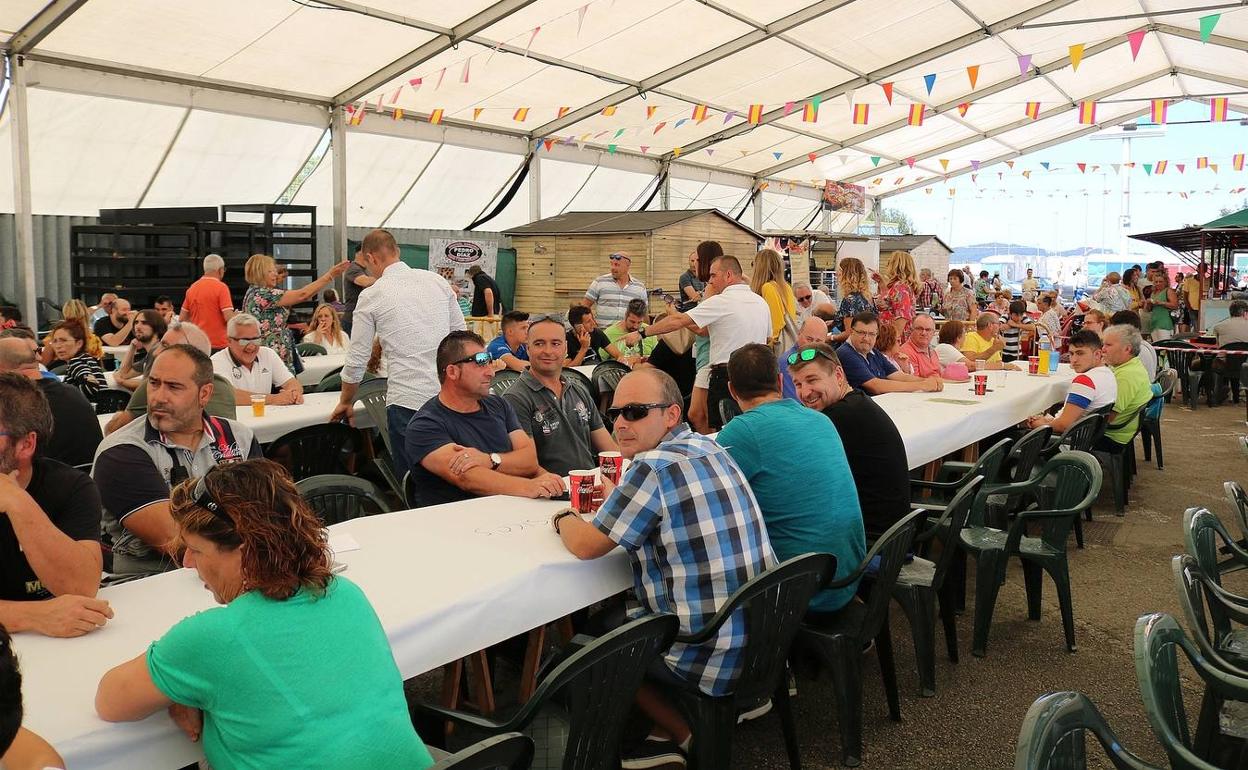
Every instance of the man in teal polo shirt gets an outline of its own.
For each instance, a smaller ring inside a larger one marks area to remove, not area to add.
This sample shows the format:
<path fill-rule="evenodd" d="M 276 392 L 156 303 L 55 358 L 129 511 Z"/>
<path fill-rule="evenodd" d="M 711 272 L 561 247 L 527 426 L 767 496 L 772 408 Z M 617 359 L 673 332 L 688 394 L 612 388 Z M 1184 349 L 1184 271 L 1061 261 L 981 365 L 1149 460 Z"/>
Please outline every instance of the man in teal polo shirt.
<path fill-rule="evenodd" d="M 808 552 L 833 553 L 837 558 L 836 579 L 852 574 L 866 555 L 864 526 L 855 482 L 837 429 L 824 415 L 782 395 L 777 361 L 768 345 L 747 344 L 733 353 L 728 362 L 729 391 L 744 411 L 725 425 L 716 437 L 744 472 L 759 505 L 777 558 L 783 560 Z M 844 588 L 819 591 L 810 602 L 807 614 L 834 613 L 854 598 L 857 582 Z"/>
<path fill-rule="evenodd" d="M 1103 451 L 1120 452 L 1134 437 L 1137 427 L 1139 410 L 1153 398 L 1152 384 L 1146 370 L 1138 356 L 1143 342 L 1140 331 L 1133 326 L 1121 324 L 1108 327 L 1103 333 L 1103 348 L 1104 360 L 1111 368 L 1117 382 L 1117 397 L 1108 420 L 1108 429 L 1095 447 Z"/>

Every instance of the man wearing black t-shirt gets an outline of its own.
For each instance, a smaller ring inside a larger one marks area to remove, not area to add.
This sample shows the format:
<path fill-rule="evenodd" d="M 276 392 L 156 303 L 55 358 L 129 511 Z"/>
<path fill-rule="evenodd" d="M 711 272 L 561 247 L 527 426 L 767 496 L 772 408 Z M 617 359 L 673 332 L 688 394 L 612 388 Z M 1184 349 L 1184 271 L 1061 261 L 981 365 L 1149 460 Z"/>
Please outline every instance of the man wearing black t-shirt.
<path fill-rule="evenodd" d="M 477 317 L 497 316 L 502 314 L 503 310 L 501 290 L 494 278 L 483 272 L 479 266 L 474 265 L 468 269 L 467 274 L 473 283 L 474 289 L 471 312 L 472 316 Z"/>
<path fill-rule="evenodd" d="M 46 398 L 53 419 L 52 433 L 41 446 L 40 455 L 73 466 L 78 466 L 91 463 L 97 448 L 103 437 L 94 408 L 78 388 L 66 385 L 54 377 L 43 377 L 29 343 L 23 338 L 0 338 L 0 372 L 14 372 L 34 381 Z"/>
<path fill-rule="evenodd" d="M 40 447 L 51 433 L 52 417 L 45 398 L 33 381 L 15 372 L 0 374 L 0 579 L 0 623 L 12 632 L 32 631 L 51 636 L 78 636 L 102 627 L 113 614 L 106 601 L 95 599 L 103 566 L 99 542 L 101 505 L 98 491 L 89 476 L 73 468 L 40 455 Z"/>
<path fill-rule="evenodd" d="M 534 442 L 521 427 L 513 408 L 501 397 L 489 393 L 494 371 L 482 338 L 470 331 L 453 331 L 439 344 L 436 359 L 441 392 L 417 411 L 407 426 L 405 441 L 418 507 L 498 494 L 532 498 L 557 496 L 566 491 L 561 478 L 543 470 L 538 464 Z"/>
<path fill-rule="evenodd" d="M 799 359 L 789 367 L 799 401 L 808 407 L 821 411 L 831 419 L 841 437 L 860 500 L 864 523 L 869 539 L 880 535 L 910 511 L 909 473 L 905 446 L 897 429 L 888 414 L 865 393 L 851 388 L 835 351 L 825 343 L 801 347 L 795 354 Z"/>
<path fill-rule="evenodd" d="M 578 305 L 571 308 L 568 314 L 568 320 L 573 330 L 566 333 L 566 339 L 568 366 L 593 365 L 602 361 L 599 351 L 604 349 L 615 361 L 624 358 L 622 354 L 598 326 L 590 308 Z"/>
<path fill-rule="evenodd" d="M 132 312 L 130 303 L 122 298 L 117 298 L 110 313 L 96 321 L 93 327 L 93 332 L 105 346 L 126 346 L 133 340 L 133 325 L 138 313 Z"/>

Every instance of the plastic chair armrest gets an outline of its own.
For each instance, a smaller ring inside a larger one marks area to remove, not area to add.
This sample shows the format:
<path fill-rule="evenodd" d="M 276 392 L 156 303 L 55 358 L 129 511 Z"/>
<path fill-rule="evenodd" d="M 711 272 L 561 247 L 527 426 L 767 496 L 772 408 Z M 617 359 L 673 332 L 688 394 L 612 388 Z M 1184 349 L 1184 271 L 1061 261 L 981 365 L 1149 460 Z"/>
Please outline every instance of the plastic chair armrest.
<path fill-rule="evenodd" d="M 417 703 L 413 705 L 413 710 L 459 724 L 467 725 L 495 734 L 502 732 L 507 732 L 512 729 L 503 724 L 475 715 L 449 709 L 439 706 L 423 703 Z"/>

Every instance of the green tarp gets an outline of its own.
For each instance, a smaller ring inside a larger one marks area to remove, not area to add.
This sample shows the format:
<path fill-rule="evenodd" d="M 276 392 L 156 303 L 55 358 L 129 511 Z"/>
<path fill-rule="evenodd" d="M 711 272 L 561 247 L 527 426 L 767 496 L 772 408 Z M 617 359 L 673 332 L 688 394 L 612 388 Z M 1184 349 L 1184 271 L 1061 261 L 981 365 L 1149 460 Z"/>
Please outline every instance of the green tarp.
<path fill-rule="evenodd" d="M 497 254 L 497 272 L 494 277 L 501 291 L 503 303 L 506 309 L 514 309 L 514 296 L 516 276 L 516 249 L 499 248 Z M 419 245 L 399 244 L 401 260 L 413 268 L 428 269 L 428 245 Z M 360 242 L 348 241 L 348 253 L 355 254 Z"/>
<path fill-rule="evenodd" d="M 1232 227 L 1248 227 L 1248 207 L 1240 211 L 1232 213 L 1202 225 L 1206 229 Z"/>

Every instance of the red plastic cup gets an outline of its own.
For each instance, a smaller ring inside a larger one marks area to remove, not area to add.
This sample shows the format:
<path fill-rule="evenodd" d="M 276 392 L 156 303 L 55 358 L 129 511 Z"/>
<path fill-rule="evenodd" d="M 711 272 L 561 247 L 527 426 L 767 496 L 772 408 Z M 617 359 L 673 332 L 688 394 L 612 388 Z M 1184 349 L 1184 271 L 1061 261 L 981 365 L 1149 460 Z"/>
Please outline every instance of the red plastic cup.
<path fill-rule="evenodd" d="M 622 454 L 618 451 L 603 451 L 598 453 L 601 474 L 604 479 L 609 479 L 613 485 L 619 485 L 622 475 L 623 461 Z"/>
<path fill-rule="evenodd" d="M 986 394 L 987 390 L 987 374 L 983 373 L 976 373 L 974 376 L 974 393 L 978 396 L 982 396 Z"/>
<path fill-rule="evenodd" d="M 1035 375 L 1039 373 L 1039 356 L 1030 356 L 1028 359 L 1028 374 Z"/>
<path fill-rule="evenodd" d="M 574 470 L 569 472 L 570 500 L 572 509 L 580 514 L 592 513 L 594 509 L 593 502 L 597 485 L 597 470 Z"/>

